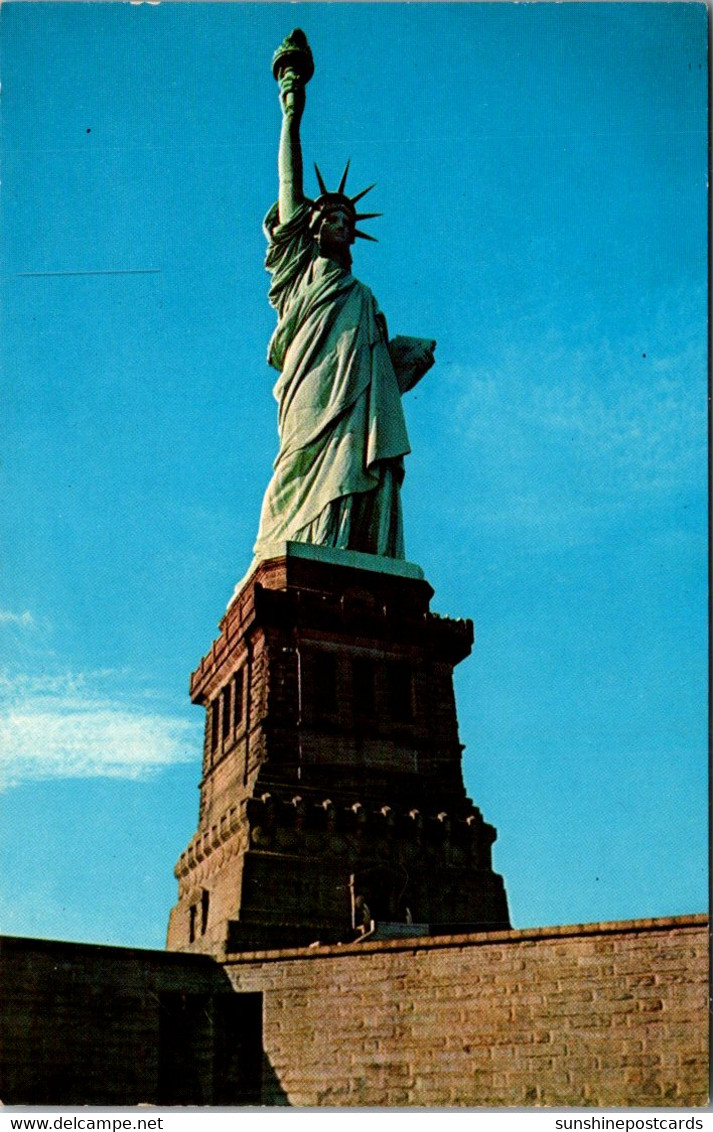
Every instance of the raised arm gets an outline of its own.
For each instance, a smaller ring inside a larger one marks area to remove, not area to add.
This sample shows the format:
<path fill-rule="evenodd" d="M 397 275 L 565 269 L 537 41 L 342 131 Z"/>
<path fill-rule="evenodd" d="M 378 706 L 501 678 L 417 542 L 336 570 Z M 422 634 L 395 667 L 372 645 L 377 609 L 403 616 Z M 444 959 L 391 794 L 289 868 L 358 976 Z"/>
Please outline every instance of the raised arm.
<path fill-rule="evenodd" d="M 304 199 L 303 184 L 303 167 L 300 134 L 300 124 L 305 104 L 305 85 L 301 77 L 289 68 L 280 77 L 279 82 L 282 119 L 278 160 L 279 188 L 279 219 L 282 224 L 290 220 Z"/>

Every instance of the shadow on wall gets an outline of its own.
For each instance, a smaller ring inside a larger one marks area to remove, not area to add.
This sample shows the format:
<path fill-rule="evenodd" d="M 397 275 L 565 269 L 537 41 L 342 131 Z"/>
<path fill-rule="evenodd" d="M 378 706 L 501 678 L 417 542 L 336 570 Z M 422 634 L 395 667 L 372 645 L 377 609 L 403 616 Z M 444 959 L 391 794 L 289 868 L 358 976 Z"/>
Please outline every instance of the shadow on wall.
<path fill-rule="evenodd" d="M 290 1107 L 290 1102 L 272 1065 L 266 1053 L 263 1050 L 262 1061 L 262 1106 Z"/>
<path fill-rule="evenodd" d="M 0 1069 L 4 1105 L 87 1105 L 236 1106 L 287 1105 L 287 1098 L 263 1049 L 263 993 L 236 993 L 221 966 L 209 957 L 6 937 L 0 940 L 0 999 L 3 1003 Z"/>

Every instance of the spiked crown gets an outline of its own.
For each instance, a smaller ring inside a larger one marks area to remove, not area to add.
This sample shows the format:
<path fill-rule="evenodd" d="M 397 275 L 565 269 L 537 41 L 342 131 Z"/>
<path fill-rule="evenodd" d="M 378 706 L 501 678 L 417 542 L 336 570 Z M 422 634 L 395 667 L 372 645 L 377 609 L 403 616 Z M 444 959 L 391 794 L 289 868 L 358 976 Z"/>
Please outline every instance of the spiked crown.
<path fill-rule="evenodd" d="M 348 161 L 338 187 L 335 191 L 329 191 L 318 167 L 315 162 L 315 170 L 321 195 L 312 204 L 312 215 L 309 226 L 314 234 L 318 231 L 324 213 L 338 207 L 344 209 L 352 219 L 355 237 L 375 242 L 376 238 L 358 230 L 355 226 L 357 222 L 381 216 L 381 213 L 358 213 L 355 206 L 363 197 L 375 187 L 373 183 L 353 197 L 348 196 L 345 191 L 350 162 Z"/>

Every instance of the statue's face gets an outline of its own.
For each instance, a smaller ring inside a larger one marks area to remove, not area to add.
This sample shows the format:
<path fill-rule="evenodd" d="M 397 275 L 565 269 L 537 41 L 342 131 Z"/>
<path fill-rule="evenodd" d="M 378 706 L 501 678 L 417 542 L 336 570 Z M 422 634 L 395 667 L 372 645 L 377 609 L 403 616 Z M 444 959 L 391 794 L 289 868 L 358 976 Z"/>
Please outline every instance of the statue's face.
<path fill-rule="evenodd" d="M 345 208 L 336 207 L 325 213 L 320 226 L 318 236 L 319 251 L 322 255 L 343 254 L 354 241 L 354 230 L 352 218 Z"/>

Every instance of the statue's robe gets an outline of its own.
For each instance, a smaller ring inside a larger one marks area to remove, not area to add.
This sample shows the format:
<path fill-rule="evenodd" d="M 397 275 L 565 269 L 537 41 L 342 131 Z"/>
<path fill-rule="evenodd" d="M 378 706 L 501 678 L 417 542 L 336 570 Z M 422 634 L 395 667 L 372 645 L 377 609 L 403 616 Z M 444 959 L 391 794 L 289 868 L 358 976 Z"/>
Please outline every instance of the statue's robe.
<path fill-rule="evenodd" d="M 275 543 L 293 540 L 404 558 L 400 495 L 404 455 L 410 451 L 398 380 L 388 350 L 386 323 L 370 290 L 334 261 L 319 255 L 317 244 L 308 227 L 310 208 L 303 204 L 289 222 L 280 225 L 276 204 L 266 216 L 265 231 L 268 241 L 266 265 L 272 276 L 269 298 L 280 319 L 269 345 L 268 362 L 281 372 L 273 391 L 278 403 L 279 451 L 263 504 L 255 555 L 264 558 Z"/>

